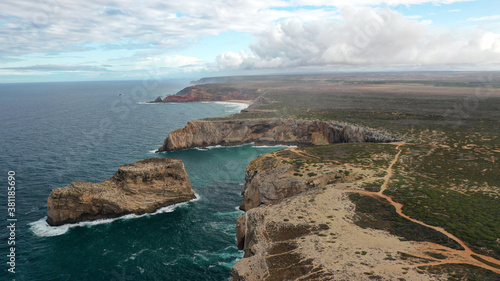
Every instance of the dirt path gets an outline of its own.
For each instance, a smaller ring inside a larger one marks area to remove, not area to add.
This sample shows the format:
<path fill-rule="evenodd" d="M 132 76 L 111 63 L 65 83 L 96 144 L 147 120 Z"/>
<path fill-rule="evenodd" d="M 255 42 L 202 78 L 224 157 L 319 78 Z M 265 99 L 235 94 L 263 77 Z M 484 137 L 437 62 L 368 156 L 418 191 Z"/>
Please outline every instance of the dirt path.
<path fill-rule="evenodd" d="M 431 228 L 445 235 L 460 244 L 465 250 L 457 250 L 445 247 L 448 252 L 453 254 L 453 257 L 442 260 L 436 260 L 431 257 L 425 257 L 434 261 L 431 263 L 425 263 L 417 264 L 413 267 L 421 266 L 440 265 L 454 263 L 466 263 L 490 270 L 500 274 L 500 268 L 496 268 L 479 261 L 471 256 L 474 255 L 481 258 L 486 261 L 500 266 L 500 261 L 494 258 L 487 256 L 475 253 L 461 240 L 459 238 L 448 232 L 443 228 L 429 225 L 423 222 L 410 217 L 402 212 L 403 205 L 395 201 L 389 196 L 382 193 L 386 190 L 393 173 L 393 167 L 397 162 L 402 151 L 401 148 L 405 143 L 394 143 L 399 151 L 391 162 L 389 166 L 386 170 L 386 176 L 384 177 L 384 181 L 379 192 L 374 192 L 355 190 L 350 190 L 354 192 L 366 195 L 380 197 L 386 199 L 389 203 L 395 207 L 397 213 L 401 216 L 413 222 L 429 228 Z"/>
<path fill-rule="evenodd" d="M 389 182 L 392 177 L 393 173 L 393 169 L 392 168 L 396 162 L 397 162 L 402 151 L 400 148 L 403 144 L 399 143 L 396 148 L 397 149 L 399 150 L 395 157 L 391 162 L 389 166 L 386 171 L 386 174 L 384 178 L 384 182 L 381 186 L 380 191 L 377 193 L 381 196 L 384 196 L 383 193 L 387 188 L 387 186 Z"/>
<path fill-rule="evenodd" d="M 428 242 L 422 243 L 423 252 L 431 252 L 438 249 L 446 252 L 447 258 L 442 260 L 438 260 L 425 254 L 419 258 L 430 260 L 427 262 L 418 263 L 405 267 L 433 266 L 448 264 L 469 264 L 486 269 L 490 270 L 496 273 L 500 274 L 500 268 L 493 267 L 474 258 L 473 258 L 472 254 L 490 263 L 500 266 L 500 261 L 489 256 L 478 254 L 473 251 L 460 239 L 454 235 L 446 231 L 444 228 L 430 225 L 404 214 L 402 210 L 403 206 L 401 203 L 396 202 L 389 196 L 382 193 L 386 190 L 393 175 L 393 166 L 397 163 L 402 152 L 401 146 L 410 145 L 402 142 L 396 143 L 389 143 L 386 145 L 395 145 L 398 152 L 385 171 L 384 181 L 379 192 L 373 192 L 362 190 L 349 189 L 345 191 L 360 193 L 359 194 L 386 199 L 389 203 L 395 207 L 397 214 L 413 222 L 435 230 L 445 235 L 459 244 L 465 250 L 457 250 L 440 245 Z M 293 152 L 298 155 L 312 159 L 319 159 L 317 155 L 312 155 L 306 151 L 294 149 Z M 435 149 L 434 147 L 426 156 L 430 155 Z M 330 161 L 333 163 L 337 161 Z"/>

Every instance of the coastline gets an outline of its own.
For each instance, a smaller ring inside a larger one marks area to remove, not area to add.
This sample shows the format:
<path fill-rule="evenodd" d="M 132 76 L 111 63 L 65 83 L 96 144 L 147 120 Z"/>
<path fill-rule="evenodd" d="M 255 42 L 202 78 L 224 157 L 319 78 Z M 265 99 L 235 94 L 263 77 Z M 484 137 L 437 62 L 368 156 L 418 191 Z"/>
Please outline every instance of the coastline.
<path fill-rule="evenodd" d="M 272 270 L 275 278 L 282 275 L 280 269 L 285 267 L 273 257 L 291 255 L 287 267 L 300 267 L 302 260 L 310 260 L 326 272 L 340 272 L 345 267 L 337 267 L 338 259 L 343 260 L 342 255 L 351 255 L 347 262 L 363 260 L 355 274 L 359 278 L 369 275 L 397 278 L 405 274 L 416 279 L 422 273 L 432 281 L 434 268 L 423 269 L 424 265 L 407 260 L 407 255 L 424 258 L 443 268 L 440 274 L 446 275 L 448 265 L 454 263 L 453 256 L 457 254 L 461 262 L 479 268 L 492 269 L 461 255 L 445 245 L 435 244 L 433 234 L 429 236 L 425 221 L 419 214 L 410 214 L 424 227 L 413 230 L 419 238 L 414 241 L 387 249 L 386 245 L 396 245 L 392 242 L 379 245 L 374 241 L 397 239 L 407 234 L 394 225 L 382 230 L 378 225 L 361 227 L 364 233 L 374 239 L 373 243 L 363 244 L 364 238 L 342 240 L 343 232 L 321 233 L 331 221 L 331 217 L 337 217 L 338 209 L 331 209 L 332 214 L 325 217 L 319 202 L 348 200 L 344 202 L 350 217 L 340 216 L 338 220 L 353 228 L 353 233 L 357 233 L 363 221 L 354 218 L 365 215 L 347 194 L 355 193 L 371 196 L 368 192 L 372 185 L 379 187 L 380 175 L 388 172 L 380 169 L 381 163 L 393 157 L 396 150 L 387 148 L 400 145 L 400 139 L 389 146 L 370 145 L 369 149 L 353 145 L 339 146 L 332 150 L 326 145 L 339 142 L 329 142 L 330 137 L 342 135 L 347 132 L 361 132 L 362 128 L 371 128 L 375 131 L 389 131 L 391 135 L 410 135 L 417 143 L 412 146 L 406 146 L 402 160 L 421 154 L 430 138 L 436 141 L 445 142 L 434 130 L 430 136 L 428 126 L 433 129 L 443 122 L 414 111 L 419 106 L 424 106 L 428 102 L 437 100 L 439 106 L 434 109 L 437 116 L 448 103 L 439 98 L 439 93 L 430 93 L 419 88 L 415 90 L 418 98 L 411 102 L 417 105 L 408 108 L 400 107 L 387 112 L 386 92 L 368 93 L 378 99 L 376 105 L 367 102 L 361 106 L 363 110 L 345 108 L 369 94 L 362 88 L 347 87 L 332 93 L 330 100 L 325 100 L 324 88 L 308 90 L 309 96 L 305 97 L 302 92 L 289 92 L 285 90 L 266 96 L 264 103 L 260 103 L 260 97 L 253 101 L 255 105 L 279 103 L 268 107 L 276 110 L 263 113 L 258 110 L 235 115 L 225 119 L 214 119 L 189 122 L 185 128 L 174 131 L 166 140 L 164 147 L 174 151 L 178 149 L 214 146 L 236 145 L 243 141 L 256 142 L 263 139 L 269 142 L 300 140 L 302 135 L 310 135 L 311 139 L 305 146 L 315 147 L 306 153 L 301 149 L 287 151 L 295 156 L 284 160 L 282 155 L 273 160 L 272 153 L 266 156 L 259 169 L 254 169 L 249 165 L 247 184 L 254 177 L 253 188 L 247 188 L 247 212 L 237 221 L 237 239 L 240 250 L 245 250 L 245 257 L 234 266 L 232 280 L 254 280 L 258 277 L 265 279 Z M 289 132 L 290 124 L 280 126 L 256 121 L 269 120 L 273 118 L 291 120 L 321 120 L 326 123 L 353 124 L 358 128 L 332 132 L 320 123 L 319 130 L 311 131 L 312 125 L 308 124 Z M 309 190 L 294 195 L 286 190 L 288 183 L 283 184 L 284 191 L 276 187 L 276 178 L 305 180 L 304 188 Z M 401 186 L 409 178 L 399 176 L 400 182 L 393 180 L 390 191 L 408 205 L 415 205 L 413 197 L 405 197 L 407 190 L 405 185 Z M 406 162 L 398 161 L 395 174 L 429 173 L 424 166 L 407 166 Z M 338 258 L 333 256 L 326 263 L 319 252 L 331 247 L 349 244 Z M 311 230 L 310 234 L 301 234 L 301 240 L 280 238 L 276 234 L 285 236 L 297 225 Z M 269 190 L 262 189 L 263 182 L 256 173 L 277 173 L 269 176 Z M 436 249 L 450 252 L 442 261 L 433 256 Z M 289 212 L 294 214 L 295 219 L 282 212 L 293 201 L 298 201 Z M 362 137 L 348 138 L 344 142 L 362 143 Z M 272 247 L 276 243 L 290 246 L 287 251 Z M 382 266 L 377 267 L 376 263 L 385 263 L 393 269 L 390 273 Z M 356 95 L 346 99 L 344 91 L 355 91 Z M 246 100 L 229 100 L 224 102 L 250 104 Z M 267 228 L 272 229 L 276 236 L 269 240 Z M 449 156 L 456 152 L 451 150 L 439 152 Z M 389 222 L 383 218 L 375 223 L 382 225 Z M 300 269 L 295 277 L 304 277 L 304 272 Z M 377 150 L 375 163 L 370 150 Z M 396 82 L 393 91 L 399 93 L 400 89 Z M 330 173 L 326 173 L 326 165 L 332 165 Z M 486 253 L 482 249 L 475 247 L 476 253 Z M 276 213 L 275 217 L 267 220 L 269 213 Z M 345 156 L 348 161 L 336 166 Z M 281 167 L 280 164 L 293 164 L 293 167 Z M 354 277 L 351 273 L 345 272 L 347 278 Z M 289 175 L 284 176 L 281 170 L 287 170 Z M 303 264 L 305 271 L 312 264 Z M 313 157 L 310 152 L 322 152 Z M 398 220 L 403 220 L 401 215 L 394 215 Z M 430 151 L 428 156 L 440 148 L 435 148 Z M 338 85 L 332 82 L 332 86 L 337 90 Z M 411 132 L 405 131 L 412 124 Z M 282 192 L 287 198 L 279 197 Z M 404 266 L 391 266 L 397 263 Z M 276 227 L 284 229 L 277 232 Z M 317 209 L 318 214 L 311 213 Z M 449 129 L 441 129 L 444 133 Z M 307 217 L 308 222 L 302 220 Z"/>
<path fill-rule="evenodd" d="M 250 105 L 253 101 L 254 100 L 226 100 L 224 101 L 214 101 L 217 102 L 221 102 L 236 103 L 241 103 Z"/>

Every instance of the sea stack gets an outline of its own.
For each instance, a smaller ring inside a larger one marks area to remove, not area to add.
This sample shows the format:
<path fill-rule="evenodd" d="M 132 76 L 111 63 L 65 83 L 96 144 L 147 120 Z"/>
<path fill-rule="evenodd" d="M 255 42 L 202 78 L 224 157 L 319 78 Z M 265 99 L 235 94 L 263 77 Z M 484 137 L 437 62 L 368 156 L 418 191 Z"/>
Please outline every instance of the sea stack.
<path fill-rule="evenodd" d="M 95 183 L 84 181 L 75 181 L 68 186 L 52 190 L 47 203 L 47 222 L 53 226 L 105 218 L 112 218 L 130 214 L 138 214 L 151 213 L 162 207 L 191 200 L 195 195 L 184 167 L 182 160 L 173 158 L 150 158 L 131 164 L 120 166 L 118 170 L 111 178 L 99 183 Z"/>

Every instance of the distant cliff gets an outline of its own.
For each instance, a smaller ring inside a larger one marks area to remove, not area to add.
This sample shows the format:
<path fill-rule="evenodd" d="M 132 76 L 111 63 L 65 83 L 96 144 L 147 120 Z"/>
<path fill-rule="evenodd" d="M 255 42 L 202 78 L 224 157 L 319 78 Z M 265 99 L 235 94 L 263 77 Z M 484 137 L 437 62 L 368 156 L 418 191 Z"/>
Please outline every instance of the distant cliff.
<path fill-rule="evenodd" d="M 252 100 L 258 97 L 260 93 L 258 89 L 252 89 L 231 87 L 217 84 L 208 84 L 204 85 L 199 85 L 187 87 L 180 91 L 174 95 L 168 96 L 160 102 L 166 103 L 173 102 L 187 102 L 210 101 L 244 100 Z"/>
<path fill-rule="evenodd" d="M 58 225 L 83 221 L 117 217 L 128 214 L 141 214 L 153 212 L 159 208 L 193 199 L 195 196 L 190 184 L 188 176 L 180 159 L 166 158 L 152 158 L 139 161 L 135 163 L 121 166 L 112 178 L 99 183 L 95 183 L 83 181 L 76 181 L 68 186 L 52 190 L 47 202 L 47 222 L 51 225 Z"/>
<path fill-rule="evenodd" d="M 184 128 L 173 131 L 169 135 L 165 140 L 163 146 L 159 148 L 158 152 L 167 151 L 174 151 L 189 148 L 219 145 L 228 146 L 254 142 L 258 144 L 263 144 L 274 145 L 278 144 L 303 146 L 322 145 L 337 143 L 358 142 L 389 142 L 396 141 L 399 139 L 356 126 L 340 124 L 334 122 L 290 119 L 244 119 L 242 120 L 197 120 L 189 122 Z"/>

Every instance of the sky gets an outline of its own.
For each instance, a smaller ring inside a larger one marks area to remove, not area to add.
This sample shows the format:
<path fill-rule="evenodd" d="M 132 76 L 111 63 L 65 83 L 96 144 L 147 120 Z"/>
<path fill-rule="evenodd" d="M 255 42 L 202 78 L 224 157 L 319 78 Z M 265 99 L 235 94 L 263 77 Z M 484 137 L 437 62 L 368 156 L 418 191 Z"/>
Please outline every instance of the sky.
<path fill-rule="evenodd" d="M 131 0 L 82 1 L 60 0 L 18 0 L 0 2 L 0 83 L 29 82 L 112 80 L 131 80 L 152 77 L 164 79 L 194 79 L 211 76 L 246 75 L 286 73 L 371 71 L 430 70 L 500 70 L 500 1 L 496 0 L 211 0 L 186 0 L 182 1 L 158 0 L 135 1 Z"/>

